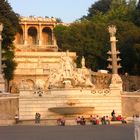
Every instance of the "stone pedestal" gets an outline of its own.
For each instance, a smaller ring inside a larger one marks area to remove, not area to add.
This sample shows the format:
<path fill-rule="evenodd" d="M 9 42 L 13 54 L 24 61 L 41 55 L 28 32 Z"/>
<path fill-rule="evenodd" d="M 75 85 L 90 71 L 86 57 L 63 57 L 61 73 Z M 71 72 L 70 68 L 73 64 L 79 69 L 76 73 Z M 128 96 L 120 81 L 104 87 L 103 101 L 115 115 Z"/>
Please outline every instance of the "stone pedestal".
<path fill-rule="evenodd" d="M 122 81 L 121 77 L 117 74 L 112 74 L 111 84 L 110 85 L 110 89 L 113 88 L 118 88 L 121 92 L 122 90 Z"/>

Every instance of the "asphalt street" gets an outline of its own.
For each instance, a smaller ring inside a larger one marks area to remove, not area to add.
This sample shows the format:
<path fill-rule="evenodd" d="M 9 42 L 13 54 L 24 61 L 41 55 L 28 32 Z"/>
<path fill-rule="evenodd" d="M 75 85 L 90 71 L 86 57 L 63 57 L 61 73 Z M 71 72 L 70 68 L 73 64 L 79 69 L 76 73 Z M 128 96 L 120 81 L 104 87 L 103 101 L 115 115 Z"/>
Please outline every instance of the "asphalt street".
<path fill-rule="evenodd" d="M 128 124 L 126 125 L 99 125 L 95 126 L 91 125 L 83 126 L 34 126 L 36 125 L 30 126 L 21 125 L 7 126 L 0 126 L 0 140 L 134 140 L 134 130 L 133 125 Z"/>

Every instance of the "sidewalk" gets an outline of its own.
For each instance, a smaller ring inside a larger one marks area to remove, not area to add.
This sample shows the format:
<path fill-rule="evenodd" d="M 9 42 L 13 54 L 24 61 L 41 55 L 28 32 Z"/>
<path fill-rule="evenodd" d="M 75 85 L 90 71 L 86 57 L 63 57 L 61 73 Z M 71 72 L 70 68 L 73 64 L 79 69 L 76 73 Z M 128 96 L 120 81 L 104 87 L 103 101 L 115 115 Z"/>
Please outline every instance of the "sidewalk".
<path fill-rule="evenodd" d="M 34 125 L 30 126 L 19 125 L 7 126 L 0 126 L 0 139 L 3 140 L 59 140 L 57 139 L 62 140 L 134 140 L 134 130 L 133 125 L 127 124 L 129 125 L 96 125 L 74 126 L 43 126 L 37 125 L 39 126 Z"/>

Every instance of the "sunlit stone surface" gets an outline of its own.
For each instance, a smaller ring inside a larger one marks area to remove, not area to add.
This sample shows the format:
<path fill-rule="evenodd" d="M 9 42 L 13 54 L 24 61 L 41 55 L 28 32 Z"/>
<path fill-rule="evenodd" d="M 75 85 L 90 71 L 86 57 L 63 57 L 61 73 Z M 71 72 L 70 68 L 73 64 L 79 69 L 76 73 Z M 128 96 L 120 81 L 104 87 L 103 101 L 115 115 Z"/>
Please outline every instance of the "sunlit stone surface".
<path fill-rule="evenodd" d="M 30 17 L 24 17 L 20 19 L 22 28 L 17 34 L 14 42 L 16 47 L 15 56 L 15 60 L 17 63 L 17 67 L 15 73 L 14 79 L 11 83 L 11 92 L 19 94 L 19 119 L 22 120 L 34 119 L 36 111 L 40 113 L 42 119 L 46 119 L 50 118 L 54 119 L 62 116 L 69 117 L 75 117 L 79 115 L 83 115 L 88 117 L 92 114 L 103 115 L 110 115 L 110 113 L 113 109 L 119 114 L 121 114 L 121 93 L 122 89 L 121 84 L 114 80 L 113 81 L 110 87 L 110 78 L 107 73 L 102 73 L 102 71 L 96 73 L 86 68 L 85 59 L 86 58 L 82 57 L 81 64 L 81 68 L 77 68 L 75 61 L 76 59 L 76 53 L 67 51 L 65 52 L 58 52 L 58 48 L 56 42 L 53 32 L 53 30 L 57 23 L 55 19 Z"/>

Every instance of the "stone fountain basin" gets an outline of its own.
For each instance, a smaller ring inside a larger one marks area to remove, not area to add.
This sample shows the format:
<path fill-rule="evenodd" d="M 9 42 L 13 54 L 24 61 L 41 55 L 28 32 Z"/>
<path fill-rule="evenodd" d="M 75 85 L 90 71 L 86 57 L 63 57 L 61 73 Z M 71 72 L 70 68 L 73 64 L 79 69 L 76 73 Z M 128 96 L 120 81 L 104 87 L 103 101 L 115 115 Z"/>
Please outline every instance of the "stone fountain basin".
<path fill-rule="evenodd" d="M 53 108 L 49 108 L 49 111 L 63 115 L 69 115 L 78 114 L 82 114 L 87 112 L 95 110 L 94 109 L 94 107 L 51 107 Z"/>

